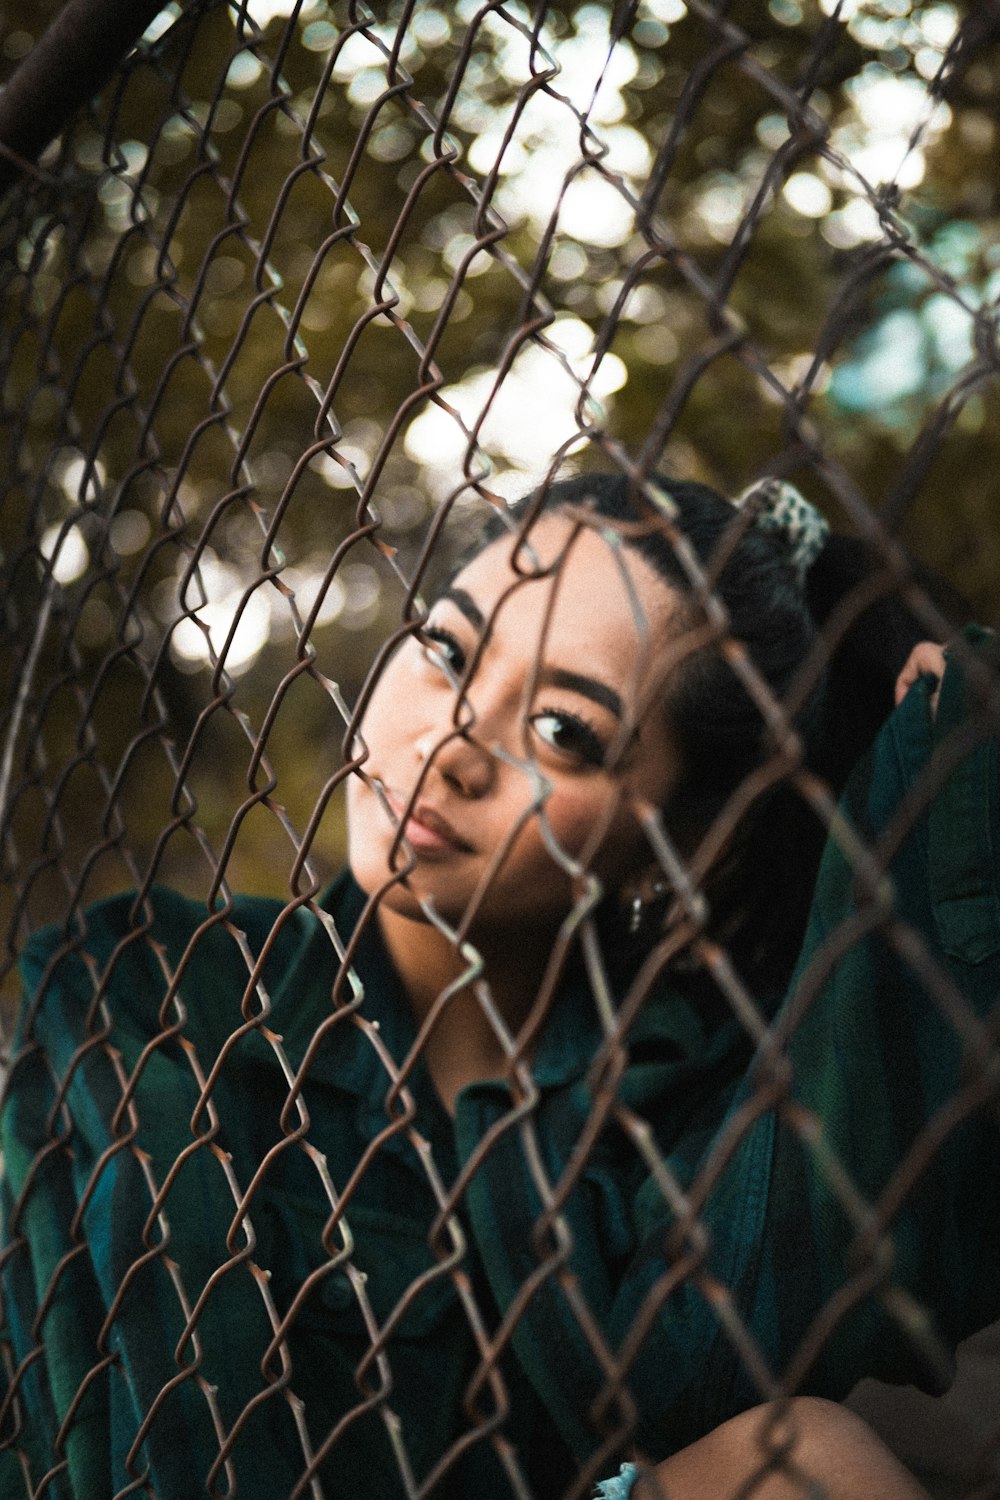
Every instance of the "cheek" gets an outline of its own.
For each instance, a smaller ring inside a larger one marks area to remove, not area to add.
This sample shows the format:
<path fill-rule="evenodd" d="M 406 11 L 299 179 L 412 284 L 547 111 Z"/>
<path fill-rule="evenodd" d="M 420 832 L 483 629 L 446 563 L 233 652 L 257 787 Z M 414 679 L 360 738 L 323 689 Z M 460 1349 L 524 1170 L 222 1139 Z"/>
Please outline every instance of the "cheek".
<path fill-rule="evenodd" d="M 359 726 L 359 733 L 350 749 L 354 759 L 364 750 L 368 751 L 361 765 L 361 774 L 352 772 L 346 779 L 346 813 L 349 854 L 352 866 L 357 858 L 378 859 L 383 843 L 393 834 L 390 819 L 381 806 L 375 791 L 363 778 L 398 779 L 402 751 L 399 741 L 406 728 L 399 723 L 400 714 L 392 711 L 392 703 L 400 701 L 387 674 L 380 681 L 368 703 Z"/>
<path fill-rule="evenodd" d="M 621 802 L 614 787 L 602 786 L 553 793 L 547 805 L 548 822 L 558 843 L 572 857 L 577 858 L 591 845 L 596 830 L 606 828 L 600 847 L 589 862 L 594 872 L 606 877 L 622 873 L 631 868 L 642 845 L 643 837 L 639 824 L 627 805 Z"/>
<path fill-rule="evenodd" d="M 575 857 L 580 853 L 599 813 L 599 807 L 592 798 L 556 792 L 548 800 L 545 806 L 547 821 L 559 845 Z"/>
<path fill-rule="evenodd" d="M 388 663 L 380 675 L 367 704 L 359 726 L 360 739 L 369 752 L 363 768 L 369 772 L 378 772 L 380 752 L 395 746 L 399 741 L 409 739 L 405 708 L 401 711 L 401 706 L 415 706 L 412 678 L 397 653 Z M 354 748 L 360 751 L 360 743 Z"/>
<path fill-rule="evenodd" d="M 363 886 L 366 881 L 360 877 L 359 867 L 378 860 L 383 841 L 380 813 L 373 790 L 364 784 L 359 776 L 353 774 L 348 778 L 346 790 L 346 823 L 348 860 Z"/>

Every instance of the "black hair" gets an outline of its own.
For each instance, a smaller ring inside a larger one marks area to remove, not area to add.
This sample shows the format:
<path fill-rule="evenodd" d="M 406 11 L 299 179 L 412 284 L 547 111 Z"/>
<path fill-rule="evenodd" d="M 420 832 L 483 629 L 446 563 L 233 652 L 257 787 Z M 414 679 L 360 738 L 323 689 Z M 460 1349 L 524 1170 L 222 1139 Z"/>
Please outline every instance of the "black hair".
<path fill-rule="evenodd" d="M 683 601 L 678 629 L 698 630 L 709 620 L 707 594 L 680 560 L 677 538 L 691 549 L 725 615 L 724 630 L 680 661 L 663 686 L 665 707 L 683 771 L 664 812 L 667 829 L 687 844 L 703 834 L 749 776 L 773 755 L 777 744 L 763 714 L 732 664 L 732 643 L 739 643 L 776 700 L 785 706 L 794 695 L 791 718 L 801 746 L 800 766 L 818 774 L 836 795 L 892 707 L 894 683 L 910 651 L 928 633 L 889 583 L 860 604 L 828 654 L 819 642 L 824 621 L 876 577 L 876 565 L 862 541 L 831 536 L 803 585 L 780 538 L 743 520 L 730 502 L 706 485 L 657 475 L 650 482 L 667 502 L 661 507 L 622 473 L 594 473 L 558 479 L 514 508 L 545 514 L 577 506 L 621 527 L 621 540 L 647 560 Z M 746 979 L 763 992 L 785 982 L 799 950 L 826 830 L 823 820 L 786 776 L 762 790 L 742 819 L 727 852 L 705 881 L 710 932 L 722 940 Z M 507 533 L 503 517 L 490 521 L 479 546 Z M 807 659 L 816 667 L 803 678 Z"/>

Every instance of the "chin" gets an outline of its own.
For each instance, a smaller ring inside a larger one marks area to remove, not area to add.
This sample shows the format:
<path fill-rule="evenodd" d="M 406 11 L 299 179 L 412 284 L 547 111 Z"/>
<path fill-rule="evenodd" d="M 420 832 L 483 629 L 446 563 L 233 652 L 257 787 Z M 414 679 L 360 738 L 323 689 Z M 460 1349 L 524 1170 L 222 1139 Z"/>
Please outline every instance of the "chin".
<path fill-rule="evenodd" d="M 427 920 L 420 904 L 421 896 L 433 899 L 431 893 L 415 890 L 412 882 L 414 870 L 402 875 L 390 884 L 392 873 L 387 860 L 381 861 L 362 856 L 356 859 L 348 852 L 348 865 L 356 882 L 367 896 L 374 896 L 379 890 L 383 892 L 379 902 L 380 907 L 420 921 Z"/>

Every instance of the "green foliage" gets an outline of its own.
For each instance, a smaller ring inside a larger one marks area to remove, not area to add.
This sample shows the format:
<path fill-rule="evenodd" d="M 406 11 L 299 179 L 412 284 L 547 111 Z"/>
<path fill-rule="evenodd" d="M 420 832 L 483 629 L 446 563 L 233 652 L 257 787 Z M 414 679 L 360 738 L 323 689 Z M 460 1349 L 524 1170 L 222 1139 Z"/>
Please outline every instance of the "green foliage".
<path fill-rule="evenodd" d="M 336 776 L 346 721 L 379 642 L 446 563 L 435 530 L 444 506 L 462 535 L 495 495 L 523 491 L 561 448 L 600 465 L 653 446 L 667 465 L 735 492 L 764 470 L 791 476 L 844 526 L 879 515 L 916 555 L 944 571 L 988 623 L 995 615 L 1000 568 L 987 475 L 996 438 L 997 151 L 996 43 L 986 28 L 933 85 L 970 5 L 862 2 L 831 16 L 813 0 L 735 4 L 722 24 L 667 0 L 616 10 L 597 4 L 419 6 L 398 36 L 399 3 L 368 12 L 319 0 L 290 9 L 250 2 L 259 31 L 223 2 L 169 9 L 113 81 L 7 200 L 2 376 L 5 489 L 0 523 L 8 638 L 15 658 L 52 599 L 27 716 L 12 737 L 8 863 L 31 864 L 15 923 L 30 923 L 79 883 L 90 895 L 147 874 L 203 889 L 217 873 L 250 890 L 301 879 L 301 836 Z M 13 68 L 57 6 L 9 0 L 0 29 L 0 53 Z M 336 795 L 307 851 L 321 877 L 341 858 Z"/>

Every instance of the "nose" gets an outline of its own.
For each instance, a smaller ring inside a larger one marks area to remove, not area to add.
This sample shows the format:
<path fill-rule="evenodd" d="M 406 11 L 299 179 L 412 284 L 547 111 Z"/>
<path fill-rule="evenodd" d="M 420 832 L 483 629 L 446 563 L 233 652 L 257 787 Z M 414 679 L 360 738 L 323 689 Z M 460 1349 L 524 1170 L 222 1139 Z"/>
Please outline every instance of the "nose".
<path fill-rule="evenodd" d="M 472 728 L 466 731 L 457 730 L 451 723 L 444 727 L 430 728 L 421 734 L 414 743 L 419 762 L 429 764 L 431 776 L 435 773 L 453 790 L 466 799 L 478 798 L 488 793 L 493 786 L 497 771 L 497 760 L 491 751 L 475 737 Z"/>

